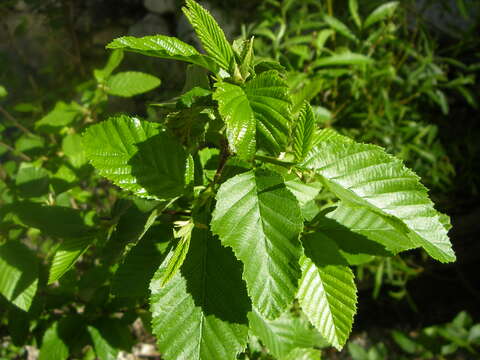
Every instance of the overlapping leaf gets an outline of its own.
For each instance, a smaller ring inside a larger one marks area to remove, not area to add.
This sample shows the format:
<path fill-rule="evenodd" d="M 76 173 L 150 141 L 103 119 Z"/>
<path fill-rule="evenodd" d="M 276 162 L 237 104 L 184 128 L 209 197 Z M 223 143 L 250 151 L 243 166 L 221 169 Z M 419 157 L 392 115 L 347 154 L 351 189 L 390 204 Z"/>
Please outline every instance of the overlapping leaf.
<path fill-rule="evenodd" d="M 425 188 L 420 182 L 418 176 L 404 166 L 401 161 L 386 153 L 382 148 L 372 145 L 356 143 L 339 135 L 332 135 L 327 131 L 325 140 L 320 142 L 310 153 L 301 166 L 315 171 L 324 178 L 331 191 L 341 198 L 352 203 L 367 207 L 374 211 L 391 218 L 396 227 L 408 235 L 415 245 L 423 247 L 434 258 L 442 262 L 455 261 L 455 255 L 453 251 L 445 229 L 440 220 L 439 214 L 434 208 Z"/>
<path fill-rule="evenodd" d="M 226 125 L 226 134 L 228 142 L 232 151 L 244 158 L 249 158 L 253 156 L 255 152 L 256 144 L 255 136 L 256 132 L 256 121 L 254 113 L 247 96 L 244 90 L 239 86 L 224 82 L 216 83 L 217 90 L 214 94 L 213 98 L 218 101 L 219 107 L 219 111 Z"/>
<path fill-rule="evenodd" d="M 301 307 L 314 326 L 319 330 L 321 335 L 331 344 L 340 350 L 345 343 L 350 333 L 356 308 L 356 290 L 353 274 L 345 260 L 340 254 L 335 244 L 327 239 L 320 237 L 316 234 L 304 236 L 302 240 L 305 250 L 305 255 L 301 261 L 303 274 L 299 286 L 298 297 Z"/>
<path fill-rule="evenodd" d="M 206 68 L 216 73 L 217 69 L 216 64 L 206 56 L 201 54 L 193 47 L 176 38 L 162 35 L 155 35 L 153 36 L 147 36 L 139 38 L 128 36 L 117 38 L 107 45 L 107 49 L 122 49 L 126 51 L 134 52 L 149 56 L 183 61 L 195 64 Z"/>
<path fill-rule="evenodd" d="M 290 131 L 290 99 L 288 93 L 288 88 L 276 71 L 268 71 L 261 74 L 252 80 L 247 82 L 244 87 L 223 82 L 217 84 L 217 89 L 213 98 L 219 102 L 219 110 L 227 126 L 227 136 L 233 149 L 246 157 L 252 154 L 255 148 L 255 132 L 257 145 L 275 154 L 279 153 L 285 147 Z"/>
<path fill-rule="evenodd" d="M 141 239 L 138 244 L 133 247 L 119 266 L 112 280 L 112 292 L 116 295 L 122 297 L 141 297 L 147 295 L 149 283 L 151 279 L 166 255 L 169 243 L 173 238 L 172 230 L 164 226 L 158 226 L 151 229 L 144 238 Z"/>
<path fill-rule="evenodd" d="M 301 253 L 300 244 L 298 238 L 303 226 L 302 216 L 297 200 L 286 188 L 283 180 L 278 174 L 268 171 L 259 170 L 246 172 L 236 176 L 223 183 L 217 194 L 217 201 L 212 220 L 212 231 L 218 235 L 225 246 L 230 246 L 244 265 L 244 272 L 243 277 L 247 284 L 248 291 L 254 305 L 260 313 L 268 318 L 275 318 L 290 304 L 296 293 L 300 270 L 298 263 Z"/>
<path fill-rule="evenodd" d="M 389 218 L 381 215 L 365 207 L 351 206 L 345 202 L 340 202 L 335 210 L 325 215 L 329 221 L 323 221 L 320 225 L 322 232 L 327 233 L 330 238 L 338 239 L 338 244 L 341 248 L 346 250 L 351 249 L 351 253 L 358 252 L 368 252 L 369 248 L 373 250 L 373 246 L 368 246 L 360 237 L 366 238 L 380 245 L 386 250 L 395 254 L 416 247 L 410 238 L 402 231 L 396 228 L 391 222 Z M 354 234 L 361 235 L 361 237 L 355 236 Z"/>
<path fill-rule="evenodd" d="M 248 323 L 247 314 L 251 309 L 244 283 L 241 278 L 241 265 L 228 248 L 222 247 L 219 240 L 211 236 L 209 230 L 196 227 L 193 231 L 189 251 L 181 268 L 166 285 L 162 286 L 164 268 L 160 267 L 152 280 L 150 287 L 152 295 L 150 300 L 153 319 L 152 323 L 153 331 L 158 340 L 158 345 L 163 357 L 168 360 L 184 359 L 195 360 L 226 359 L 225 360 L 235 359 L 237 354 L 242 351 L 246 344 L 248 333 Z"/>
<path fill-rule="evenodd" d="M 304 317 L 297 317 L 288 312 L 282 314 L 279 318 L 272 320 L 265 319 L 256 311 L 252 311 L 249 315 L 250 326 L 253 334 L 260 338 L 263 343 L 268 349 L 270 353 L 279 359 L 298 359 L 289 356 L 297 349 L 310 349 L 314 347 L 326 345 L 324 340 L 316 329 L 312 328 L 308 321 Z"/>
<path fill-rule="evenodd" d="M 192 25 L 205 50 L 215 61 L 219 66 L 228 71 L 233 60 L 234 55 L 232 47 L 227 40 L 223 31 L 208 11 L 194 1 L 190 0 L 186 0 L 186 8 L 183 8 L 184 13 Z"/>
<path fill-rule="evenodd" d="M 144 121 L 126 116 L 118 116 L 88 128 L 84 135 L 84 145 L 88 158 L 101 174 L 122 188 L 128 190 L 141 197 L 159 199 L 175 198 L 183 193 L 185 185 L 185 174 L 187 159 L 187 154 L 179 143 L 162 128 L 160 124 Z"/>

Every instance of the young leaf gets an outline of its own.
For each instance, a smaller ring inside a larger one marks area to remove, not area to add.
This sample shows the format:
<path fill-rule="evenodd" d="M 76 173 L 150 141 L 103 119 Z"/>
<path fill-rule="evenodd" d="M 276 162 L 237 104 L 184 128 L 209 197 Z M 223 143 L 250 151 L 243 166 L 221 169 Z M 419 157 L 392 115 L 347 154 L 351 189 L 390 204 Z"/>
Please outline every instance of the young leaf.
<path fill-rule="evenodd" d="M 303 160 L 310 150 L 313 145 L 316 125 L 314 115 L 311 107 L 309 103 L 305 102 L 303 107 L 301 108 L 299 116 L 294 130 L 293 141 L 293 146 L 295 161 L 299 161 Z"/>
<path fill-rule="evenodd" d="M 119 49 L 112 51 L 109 57 L 108 61 L 106 65 L 103 69 L 95 69 L 94 71 L 94 75 L 97 81 L 101 82 L 102 81 L 103 81 L 110 76 L 115 69 L 119 66 L 123 59 L 124 55 L 123 50 Z"/>
<path fill-rule="evenodd" d="M 345 260 L 340 254 L 335 244 L 326 238 L 319 238 L 317 234 L 306 235 L 302 240 L 305 250 L 305 254 L 301 261 L 303 274 L 299 286 L 298 297 L 300 305 L 308 318 L 326 340 L 339 350 L 343 347 L 350 333 L 356 308 L 356 288 L 353 274 Z"/>
<path fill-rule="evenodd" d="M 223 31 L 208 11 L 194 1 L 192 0 L 186 0 L 186 7 L 182 8 L 185 15 L 191 23 L 205 50 L 221 68 L 229 72 L 231 64 L 234 60 L 234 55 L 233 50 L 230 44 L 227 40 Z"/>
<path fill-rule="evenodd" d="M 122 37 L 115 39 L 107 45 L 107 49 L 122 49 L 126 51 L 134 52 L 149 56 L 183 61 L 198 65 L 216 73 L 218 69 L 217 65 L 208 57 L 199 53 L 195 48 L 188 44 L 187 44 L 176 38 L 162 35 L 156 35 L 152 36 L 147 36 L 140 38 L 129 36 Z"/>
<path fill-rule="evenodd" d="M 163 270 L 161 266 L 154 276 L 150 285 L 151 292 L 150 305 L 153 318 L 152 322 L 153 332 L 157 336 L 159 349 L 166 360 L 184 359 L 195 360 L 226 359 L 225 360 L 235 359 L 237 354 L 243 350 L 246 345 L 248 333 L 248 324 L 247 313 L 252 309 L 241 276 L 241 265 L 235 258 L 230 249 L 222 247 L 218 239 L 213 237 L 208 229 L 194 227 L 189 251 L 181 268 L 166 285 L 162 286 Z"/>
<path fill-rule="evenodd" d="M 80 256 L 87 250 L 91 243 L 93 239 L 90 237 L 85 237 L 81 238 L 75 238 L 65 239 L 55 253 L 50 270 L 49 274 L 48 285 L 54 282 L 64 275 L 73 265 Z"/>
<path fill-rule="evenodd" d="M 358 0 L 349 0 L 349 7 L 350 13 L 354 21 L 358 28 L 361 28 L 362 25 L 358 10 Z"/>
<path fill-rule="evenodd" d="M 114 75 L 108 79 L 106 86 L 107 93 L 112 95 L 124 97 L 130 97 L 147 92 L 159 86 L 161 82 L 158 78 L 152 75 L 140 72 L 130 71 L 128 72 L 121 72 Z"/>
<path fill-rule="evenodd" d="M 249 315 L 250 326 L 252 333 L 256 335 L 265 345 L 273 356 L 279 359 L 286 359 L 296 349 L 306 349 L 316 347 L 322 347 L 326 345 L 325 341 L 321 336 L 316 329 L 312 328 L 308 321 L 304 317 L 294 317 L 291 313 L 286 312 L 276 319 L 270 320 L 263 318 L 258 312 L 254 310 Z M 296 360 L 299 358 L 291 358 Z"/>
<path fill-rule="evenodd" d="M 163 271 L 162 272 L 162 278 L 160 281 L 160 286 L 165 286 L 180 269 L 183 263 L 188 252 L 190 246 L 190 242 L 194 226 L 193 222 L 189 221 L 180 228 L 177 233 L 175 237 L 179 238 L 179 239 L 174 248 L 171 249 L 171 250 L 165 259 L 164 264 L 162 264 Z"/>
<path fill-rule="evenodd" d="M 148 122 L 122 115 L 89 127 L 84 134 L 84 145 L 87 156 L 100 173 L 118 186 L 141 197 L 161 200 L 174 198 L 183 194 L 185 185 L 185 172 L 187 160 L 187 155 L 182 146 L 157 123 Z"/>
<path fill-rule="evenodd" d="M 225 82 L 218 82 L 216 85 L 216 90 L 213 97 L 218 103 L 219 107 L 219 111 L 226 125 L 226 133 L 228 142 L 230 147 L 233 152 L 238 154 L 240 157 L 248 159 L 254 156 L 256 148 L 255 133 L 256 135 L 256 119 L 248 98 L 244 90 L 239 86 Z"/>
<path fill-rule="evenodd" d="M 396 10 L 399 5 L 399 1 L 392 1 L 381 5 L 377 8 L 369 15 L 365 21 L 364 26 L 365 29 L 376 23 L 392 16 Z"/>
<path fill-rule="evenodd" d="M 358 41 L 358 39 L 348 27 L 342 22 L 336 18 L 332 16 L 326 15 L 324 15 L 324 20 L 330 27 L 336 31 L 349 39 L 354 41 Z"/>
<path fill-rule="evenodd" d="M 232 248 L 238 258 L 243 262 L 244 272 L 243 277 L 247 284 L 248 291 L 254 305 L 260 313 L 268 318 L 275 318 L 291 303 L 296 293 L 300 270 L 298 263 L 301 253 L 300 244 L 298 238 L 303 226 L 302 216 L 296 198 L 286 189 L 283 179 L 277 174 L 270 171 L 259 170 L 246 172 L 236 176 L 223 183 L 216 196 L 217 201 L 212 220 L 212 231 L 219 236 L 223 244 Z"/>
<path fill-rule="evenodd" d="M 38 263 L 37 259 L 30 249 L 21 243 L 16 241 L 9 241 L 0 246 L 0 292 L 5 298 L 24 311 L 28 311 L 31 305 L 37 290 L 38 284 Z"/>
<path fill-rule="evenodd" d="M 67 156 L 71 164 L 76 168 L 80 168 L 88 162 L 83 148 L 81 135 L 77 134 L 78 133 L 74 133 L 68 135 L 63 138 L 62 143 L 62 149 L 63 153 Z"/>
<path fill-rule="evenodd" d="M 305 168 L 315 170 L 317 174 L 321 175 L 332 192 L 342 199 L 351 203 L 367 207 L 376 212 L 393 219 L 397 228 L 401 229 L 417 246 L 421 246 L 434 258 L 442 262 L 454 261 L 455 257 L 446 230 L 440 221 L 439 214 L 434 208 L 425 188 L 420 182 L 418 176 L 404 166 L 400 160 L 388 154 L 381 148 L 375 145 L 359 144 L 339 135 L 334 136 L 328 135 L 329 139 L 320 142 L 310 153 L 301 166 Z"/>

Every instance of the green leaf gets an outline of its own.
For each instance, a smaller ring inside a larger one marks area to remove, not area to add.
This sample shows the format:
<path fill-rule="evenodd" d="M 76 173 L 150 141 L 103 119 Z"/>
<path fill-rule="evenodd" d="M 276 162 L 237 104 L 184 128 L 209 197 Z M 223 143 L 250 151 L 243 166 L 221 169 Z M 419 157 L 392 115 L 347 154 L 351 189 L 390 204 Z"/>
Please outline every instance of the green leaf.
<path fill-rule="evenodd" d="M 156 226 L 149 231 L 130 251 L 126 256 L 124 260 L 119 266 L 112 280 L 112 292 L 119 297 L 142 297 L 148 295 L 148 290 L 149 282 L 164 259 L 167 252 L 168 245 L 173 238 L 172 230 L 164 226 Z"/>
<path fill-rule="evenodd" d="M 30 163 L 21 163 L 17 174 L 15 180 L 15 185 L 18 192 L 21 197 L 25 198 L 34 197 L 38 197 L 44 195 L 48 193 L 49 177 L 48 171 L 40 167 L 38 167 Z"/>
<path fill-rule="evenodd" d="M 6 210 L 14 214 L 25 226 L 39 229 L 44 235 L 61 238 L 78 238 L 91 235 L 92 229 L 86 225 L 84 220 L 80 211 L 65 207 L 57 206 L 42 205 L 38 203 L 22 202 L 18 202 Z"/>
<path fill-rule="evenodd" d="M 64 137 L 62 141 L 62 149 L 63 153 L 67 156 L 70 162 L 75 168 L 79 168 L 86 164 L 88 160 L 87 160 L 85 152 L 83 148 L 81 135 L 74 133 L 76 134 L 70 134 Z"/>
<path fill-rule="evenodd" d="M 126 51 L 134 52 L 149 56 L 188 62 L 194 64 L 204 67 L 213 72 L 217 72 L 218 68 L 216 64 L 208 57 L 199 53 L 195 48 L 188 44 L 187 44 L 176 38 L 162 35 L 155 35 L 153 36 L 147 36 L 139 38 L 128 36 L 117 38 L 107 45 L 107 49 L 122 49 Z"/>
<path fill-rule="evenodd" d="M 248 323 L 247 314 L 251 309 L 244 283 L 241 278 L 241 265 L 235 258 L 230 249 L 222 247 L 218 239 L 213 237 L 208 229 L 194 227 L 189 251 L 181 268 L 165 286 L 161 286 L 164 268 L 160 267 L 152 280 L 150 287 L 152 293 L 150 301 L 153 318 L 152 322 L 153 332 L 157 336 L 159 349 L 166 360 L 185 359 L 193 360 L 232 359 L 245 348 L 248 334 Z"/>
<path fill-rule="evenodd" d="M 194 1 L 192 0 L 187 0 L 186 5 L 183 9 L 184 14 L 192 25 L 205 50 L 216 63 L 225 70 L 229 71 L 230 67 L 234 60 L 234 55 L 233 50 L 230 44 L 227 40 L 223 31 L 215 20 L 208 11 Z"/>
<path fill-rule="evenodd" d="M 358 41 L 357 37 L 356 37 L 350 29 L 342 22 L 336 18 L 332 16 L 326 15 L 324 15 L 324 21 L 333 29 L 342 35 L 349 39 L 354 41 Z"/>
<path fill-rule="evenodd" d="M 256 130 L 256 121 L 254 113 L 246 93 L 240 86 L 224 82 L 216 82 L 216 90 L 213 96 L 214 100 L 218 101 L 219 107 L 219 111 L 226 125 L 226 135 L 231 151 L 238 154 L 241 158 L 250 158 L 254 155 L 256 148 L 256 142 L 255 138 Z"/>
<path fill-rule="evenodd" d="M 326 345 L 324 340 L 321 336 L 309 323 L 304 317 L 293 316 L 290 312 L 286 312 L 276 319 L 272 320 L 265 319 L 256 311 L 252 311 L 249 316 L 251 330 L 256 336 L 260 338 L 263 343 L 274 357 L 281 359 L 289 359 L 290 354 L 297 349 L 307 349 L 318 346 L 321 347 Z"/>
<path fill-rule="evenodd" d="M 362 25 L 358 10 L 358 0 L 349 0 L 349 7 L 350 13 L 354 21 L 358 28 L 361 28 Z"/>
<path fill-rule="evenodd" d="M 305 255 L 301 261 L 303 274 L 299 286 L 298 297 L 300 305 L 308 318 L 328 342 L 339 350 L 343 347 L 350 333 L 356 308 L 356 290 L 353 274 L 345 260 L 340 254 L 336 245 L 332 241 L 320 237 L 316 234 L 306 235 L 302 240 L 305 250 Z"/>
<path fill-rule="evenodd" d="M 5 97 L 9 94 L 8 93 L 5 87 L 1 85 L 0 86 L 0 99 Z"/>
<path fill-rule="evenodd" d="M 50 284 L 54 282 L 64 275 L 73 265 L 80 256 L 87 250 L 91 243 L 93 239 L 90 237 L 85 237 L 81 238 L 77 238 L 65 239 L 56 251 L 51 266 L 49 275 L 48 284 Z"/>
<path fill-rule="evenodd" d="M 9 241 L 0 246 L 0 292 L 5 298 L 24 311 L 28 311 L 31 305 L 37 290 L 38 284 L 38 263 L 37 259 L 30 249 L 21 243 L 14 241 Z"/>
<path fill-rule="evenodd" d="M 316 203 L 315 199 L 319 193 L 322 188 L 322 184 L 316 181 L 307 183 L 300 180 L 297 176 L 293 175 L 289 175 L 285 177 L 285 184 L 288 190 L 296 197 L 300 207 L 303 216 L 305 220 L 309 221 L 313 219 L 319 212 L 319 208 Z"/>
<path fill-rule="evenodd" d="M 291 102 L 286 83 L 281 79 L 276 71 L 265 71 L 252 80 L 246 82 L 244 87 L 223 82 L 217 83 L 217 90 L 214 94 L 214 99 L 219 102 L 219 110 L 227 126 L 227 137 L 230 136 L 229 141 L 240 150 L 242 154 L 250 155 L 255 147 L 255 143 L 252 137 L 256 133 L 256 142 L 260 148 L 264 148 L 274 154 L 281 152 L 286 145 L 290 131 L 290 112 Z"/>
<path fill-rule="evenodd" d="M 396 10 L 399 5 L 399 1 L 392 1 L 381 5 L 377 8 L 369 15 L 365 21 L 364 26 L 365 29 L 376 23 L 392 16 Z"/>
<path fill-rule="evenodd" d="M 119 49 L 111 52 L 107 63 L 105 67 L 101 70 L 97 69 L 94 70 L 94 75 L 96 79 L 100 82 L 103 81 L 110 76 L 115 69 L 120 65 L 123 59 L 124 55 L 123 50 Z"/>
<path fill-rule="evenodd" d="M 365 207 L 352 206 L 347 203 L 342 201 L 338 205 L 336 209 L 326 215 L 328 221 L 324 221 L 320 223 L 321 230 L 330 237 L 336 240 L 340 248 L 351 253 L 356 253 L 364 252 L 374 248 L 366 244 L 362 237 L 367 238 L 381 245 L 386 250 L 394 254 L 417 247 L 405 233 L 391 224 L 389 217 L 383 216 Z M 387 255 L 378 253 L 374 255 Z M 361 235 L 356 237 L 354 234 Z"/>
<path fill-rule="evenodd" d="M 246 172 L 232 178 L 221 185 L 216 197 L 217 202 L 212 221 L 212 231 L 219 236 L 223 244 L 232 248 L 238 258 L 244 263 L 244 276 L 249 294 L 255 307 L 267 318 L 275 318 L 291 303 L 296 293 L 300 270 L 298 263 L 301 253 L 301 248 L 298 238 L 303 226 L 303 221 L 297 200 L 287 189 L 282 178 L 277 174 L 270 171 L 259 170 Z"/>
<path fill-rule="evenodd" d="M 60 101 L 56 103 L 56 104 L 53 110 L 36 122 L 35 126 L 37 130 L 47 132 L 53 132 L 58 131 L 59 128 L 66 126 L 73 122 L 80 113 L 77 107 L 72 104 L 67 104 L 64 102 Z"/>
<path fill-rule="evenodd" d="M 295 161 L 299 161 L 303 160 L 310 151 L 314 143 L 314 138 L 316 125 L 314 115 L 311 107 L 309 103 L 306 101 L 301 109 L 294 131 L 293 138 L 293 152 L 294 150 Z"/>
<path fill-rule="evenodd" d="M 69 358 L 70 353 L 84 346 L 83 341 L 87 335 L 82 315 L 63 315 L 59 320 L 52 323 L 45 333 L 44 333 L 40 350 L 39 360 L 65 360 Z"/>
<path fill-rule="evenodd" d="M 87 330 L 91 337 L 97 358 L 103 360 L 116 360 L 120 350 L 130 351 L 133 344 L 133 338 L 127 325 L 120 319 L 104 318 L 89 326 L 88 325 Z"/>
<path fill-rule="evenodd" d="M 183 195 L 185 184 L 185 172 L 187 161 L 187 155 L 182 146 L 157 123 L 148 122 L 122 115 L 89 127 L 84 134 L 84 147 L 88 157 L 101 175 L 107 178 L 120 187 L 131 192 L 140 197 L 156 199 L 168 199 Z"/>
<path fill-rule="evenodd" d="M 331 66 L 354 65 L 367 65 L 372 63 L 374 61 L 370 57 L 360 54 L 347 52 L 347 53 L 336 54 L 329 56 L 320 58 L 314 61 L 311 65 L 313 68 L 327 66 Z"/>
<path fill-rule="evenodd" d="M 384 216 L 390 217 L 396 228 L 406 233 L 416 246 L 421 246 L 434 258 L 442 262 L 454 261 L 455 257 L 446 230 L 440 220 L 440 214 L 435 210 L 425 187 L 421 184 L 418 176 L 410 170 L 406 168 L 400 160 L 388 154 L 379 146 L 356 143 L 340 135 L 327 135 L 331 138 L 321 142 L 311 151 L 301 166 L 305 168 L 315 170 L 324 180 L 332 192 L 342 199 L 351 203 L 366 207 Z"/>
<path fill-rule="evenodd" d="M 41 347 L 40 352 L 39 360 L 66 360 L 69 356 L 69 350 L 68 346 L 65 342 L 60 335 L 59 322 L 54 322 L 47 330 L 44 334 Z"/>
<path fill-rule="evenodd" d="M 127 72 L 121 72 L 114 75 L 109 78 L 106 84 L 106 90 L 108 94 L 124 97 L 130 97 L 147 92 L 159 86 L 161 82 L 160 79 L 152 75 L 140 72 L 132 71 Z"/>
<path fill-rule="evenodd" d="M 293 350 L 289 353 L 289 354 L 281 359 L 282 360 L 317 360 L 321 359 L 322 351 L 317 349 L 311 348 L 297 348 Z"/>

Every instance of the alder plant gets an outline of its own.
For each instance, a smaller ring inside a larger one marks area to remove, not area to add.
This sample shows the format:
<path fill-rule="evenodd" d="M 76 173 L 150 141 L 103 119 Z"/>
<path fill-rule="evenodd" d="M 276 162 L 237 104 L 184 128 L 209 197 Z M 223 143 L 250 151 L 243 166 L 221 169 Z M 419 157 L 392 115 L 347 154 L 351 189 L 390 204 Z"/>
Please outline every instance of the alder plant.
<path fill-rule="evenodd" d="M 453 262 L 455 258 L 447 233 L 450 226 L 448 218 L 437 212 L 418 176 L 378 146 L 358 143 L 329 129 L 318 129 L 310 104 L 306 101 L 297 113 L 293 113 L 289 87 L 284 80 L 283 68 L 275 61 L 254 57 L 253 40 L 228 42 L 222 30 L 208 12 L 192 0 L 187 0 L 184 12 L 197 34 L 205 53 L 175 38 L 161 35 L 138 38 L 128 36 L 115 39 L 106 48 L 189 63 L 182 95 L 156 106 L 160 115 L 147 121 L 135 116 L 119 115 L 89 126 L 83 133 L 82 142 L 86 156 L 99 174 L 130 194 L 145 199 L 138 202 L 149 215 L 128 219 L 136 233 L 121 254 L 111 287 L 111 295 L 120 297 L 143 296 L 149 281 L 151 326 L 163 359 L 234 359 L 246 348 L 250 333 L 257 336 L 277 358 L 294 359 L 317 350 L 297 349 L 317 345 L 322 340 L 340 350 L 351 332 L 357 301 L 354 276 L 349 266 L 363 255 L 387 256 L 420 247 L 440 262 Z M 85 239 L 89 234 L 74 234 L 76 228 L 71 228 L 70 240 L 56 250 L 49 276 L 49 284 L 58 281 L 86 250 Z M 97 355 L 107 347 L 106 337 L 89 328 Z M 297 336 L 298 342 L 286 341 L 287 336 Z"/>

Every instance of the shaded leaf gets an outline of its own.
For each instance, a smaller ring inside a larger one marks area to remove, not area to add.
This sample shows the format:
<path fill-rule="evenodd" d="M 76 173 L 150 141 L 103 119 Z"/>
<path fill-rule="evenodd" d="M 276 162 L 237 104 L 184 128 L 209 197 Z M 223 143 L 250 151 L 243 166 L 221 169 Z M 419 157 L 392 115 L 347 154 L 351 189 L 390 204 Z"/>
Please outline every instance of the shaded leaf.
<path fill-rule="evenodd" d="M 134 246 L 126 256 L 124 261 L 120 264 L 112 280 L 112 292 L 116 295 L 122 297 L 141 297 L 147 295 L 149 283 L 155 272 L 160 265 L 166 254 L 169 243 L 173 238 L 172 230 L 164 226 L 158 226 L 151 229 L 144 238 L 140 240 L 138 244 Z"/>
<path fill-rule="evenodd" d="M 159 349 L 166 360 L 185 359 L 193 360 L 200 359 L 235 359 L 237 354 L 243 350 L 246 345 L 248 330 L 247 314 L 251 308 L 244 284 L 241 278 L 241 265 L 235 258 L 230 249 L 222 247 L 218 239 L 211 236 L 210 230 L 194 227 L 189 251 L 181 268 L 165 286 L 161 287 L 163 267 L 159 268 L 150 285 L 151 293 L 150 303 L 153 318 L 152 323 L 153 332 L 157 336 Z"/>

